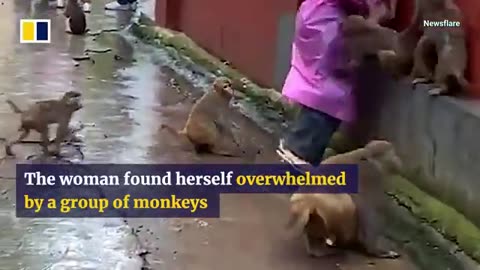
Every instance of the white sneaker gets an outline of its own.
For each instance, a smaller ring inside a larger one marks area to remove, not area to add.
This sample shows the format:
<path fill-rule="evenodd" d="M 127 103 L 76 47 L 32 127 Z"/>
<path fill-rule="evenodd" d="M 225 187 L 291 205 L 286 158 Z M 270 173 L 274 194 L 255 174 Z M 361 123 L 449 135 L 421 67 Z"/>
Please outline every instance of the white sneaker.
<path fill-rule="evenodd" d="M 57 0 L 57 8 L 64 8 L 65 6 L 65 1 L 63 0 Z"/>
<path fill-rule="evenodd" d="M 286 162 L 292 166 L 293 168 L 299 172 L 304 173 L 304 168 L 300 165 L 309 165 L 309 163 L 296 156 L 296 155 L 289 150 L 285 148 L 284 144 L 284 140 L 280 140 L 280 142 L 278 148 L 276 152 L 279 156 L 281 158 L 282 162 Z"/>
<path fill-rule="evenodd" d="M 90 13 L 91 11 L 91 4 L 87 2 L 86 1 L 83 5 L 83 11 L 86 13 Z"/>
<path fill-rule="evenodd" d="M 120 5 L 117 1 L 113 1 L 115 2 L 111 2 L 105 5 L 105 9 L 108 10 L 128 11 L 132 11 L 136 10 L 137 5 L 136 2 L 135 2 L 131 4 Z"/>
<path fill-rule="evenodd" d="M 130 6 L 132 11 L 135 11 L 137 8 L 137 2 L 133 2 L 135 3 L 131 3 Z"/>

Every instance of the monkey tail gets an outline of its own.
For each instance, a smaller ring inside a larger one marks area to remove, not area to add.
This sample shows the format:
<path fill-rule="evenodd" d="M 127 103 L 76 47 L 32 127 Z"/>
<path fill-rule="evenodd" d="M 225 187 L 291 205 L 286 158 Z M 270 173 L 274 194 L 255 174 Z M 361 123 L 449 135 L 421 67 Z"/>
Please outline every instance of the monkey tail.
<path fill-rule="evenodd" d="M 165 129 L 170 133 L 180 140 L 180 144 L 185 151 L 194 151 L 198 152 L 197 147 L 190 139 L 187 133 L 185 128 L 181 130 L 178 130 L 168 125 L 164 124 L 162 124 L 160 129 Z"/>
<path fill-rule="evenodd" d="M 6 101 L 14 112 L 18 114 L 24 113 L 23 112 L 14 102 L 10 100 L 6 100 Z"/>
<path fill-rule="evenodd" d="M 186 132 L 183 130 L 178 130 L 168 125 L 164 124 L 162 124 L 161 127 L 161 129 L 165 129 L 174 135 L 185 135 Z"/>

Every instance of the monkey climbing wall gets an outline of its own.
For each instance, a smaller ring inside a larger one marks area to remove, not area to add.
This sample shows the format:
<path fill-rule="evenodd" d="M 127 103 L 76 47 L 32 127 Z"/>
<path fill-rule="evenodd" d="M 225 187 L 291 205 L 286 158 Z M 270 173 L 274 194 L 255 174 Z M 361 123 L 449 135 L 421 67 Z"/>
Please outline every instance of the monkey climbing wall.
<path fill-rule="evenodd" d="M 291 42 L 294 29 L 294 23 L 296 10 L 302 1 L 256 0 L 235 1 L 231 0 L 156 0 L 155 16 L 157 23 L 161 26 L 184 32 L 200 45 L 213 54 L 228 61 L 243 73 L 254 80 L 265 86 L 281 87 L 289 65 Z M 480 29 L 480 1 L 466 0 L 456 0 L 465 15 L 464 24 L 469 35 L 468 44 L 470 58 L 467 76 L 474 85 L 470 91 L 472 96 L 480 97 L 480 40 L 475 33 Z M 407 26 L 413 14 L 414 6 L 413 0 L 399 0 L 396 19 L 392 21 L 390 26 L 396 30 L 400 30 Z"/>

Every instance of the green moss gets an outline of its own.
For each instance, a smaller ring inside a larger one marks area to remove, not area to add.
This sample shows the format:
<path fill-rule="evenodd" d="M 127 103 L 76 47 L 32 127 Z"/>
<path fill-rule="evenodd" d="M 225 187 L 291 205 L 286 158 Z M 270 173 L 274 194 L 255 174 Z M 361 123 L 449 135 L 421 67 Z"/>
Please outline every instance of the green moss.
<path fill-rule="evenodd" d="M 345 133 L 343 132 L 338 131 L 333 134 L 333 135 L 329 144 L 329 147 L 333 149 L 337 152 L 339 153 L 343 153 L 356 149 L 357 147 L 354 140 Z"/>
<path fill-rule="evenodd" d="M 199 46 L 185 34 L 154 26 L 149 18 L 142 14 L 139 18 L 137 22 L 133 23 L 130 29 L 132 33 L 145 42 L 156 46 L 167 47 L 171 47 L 197 64 L 205 68 L 214 74 L 228 77 L 235 82 L 242 82 L 243 87 L 235 89 L 245 94 L 253 103 L 262 106 L 266 106 L 288 117 L 295 114 L 295 109 L 280 98 L 278 92 L 273 89 L 269 89 L 263 88 L 250 81 L 242 74 L 237 70 L 232 67 L 225 64 L 217 58 L 213 56 Z M 273 92 L 277 92 L 276 96 Z"/>
<path fill-rule="evenodd" d="M 408 208 L 411 213 L 420 218 L 434 228 L 446 238 L 457 244 L 467 254 L 480 263 L 480 230 L 471 222 L 465 217 L 452 208 L 423 192 L 413 184 L 401 177 L 395 177 L 391 183 L 393 191 L 392 195 L 398 203 Z"/>

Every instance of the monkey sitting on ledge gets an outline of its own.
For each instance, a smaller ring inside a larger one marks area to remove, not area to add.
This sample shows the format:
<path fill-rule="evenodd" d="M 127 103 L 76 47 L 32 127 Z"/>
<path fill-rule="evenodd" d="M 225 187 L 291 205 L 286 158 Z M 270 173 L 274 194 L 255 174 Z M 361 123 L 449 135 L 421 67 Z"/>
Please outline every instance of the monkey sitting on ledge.
<path fill-rule="evenodd" d="M 357 194 L 330 194 L 296 193 L 290 197 L 291 206 L 290 211 L 291 217 L 287 227 L 303 231 L 307 252 L 312 256 L 319 257 L 338 252 L 334 247 L 341 248 L 357 248 L 363 251 L 368 255 L 380 258 L 396 258 L 400 256 L 397 252 L 387 249 L 381 241 L 381 231 L 384 225 L 379 212 L 383 210 L 387 202 L 383 182 L 390 174 L 398 172 L 401 168 L 401 162 L 390 143 L 386 141 L 370 141 L 365 147 L 346 153 L 333 156 L 324 160 L 321 164 L 359 164 L 359 190 Z"/>
<path fill-rule="evenodd" d="M 417 11 L 426 23 L 432 24 L 423 26 L 423 35 L 417 45 L 414 56 L 414 64 L 411 76 L 414 84 L 434 82 L 435 88 L 429 90 L 429 95 L 460 94 L 468 88 L 469 84 L 464 75 L 467 67 L 468 55 L 466 44 L 466 34 L 462 24 L 463 22 L 463 16 L 458 6 L 451 0 L 427 0 L 423 1 L 417 0 Z M 453 25 L 445 25 L 448 22 Z"/>
<path fill-rule="evenodd" d="M 74 112 L 77 111 L 83 107 L 80 101 L 81 97 L 81 93 L 74 91 L 68 91 L 59 100 L 52 100 L 38 101 L 33 104 L 26 110 L 21 110 L 12 100 L 7 100 L 7 102 L 11 107 L 14 112 L 21 115 L 21 122 L 18 131 L 22 132 L 16 140 L 7 140 L 5 147 L 6 154 L 13 157 L 14 155 L 11 149 L 13 145 L 19 143 L 29 135 L 32 129 L 40 133 L 41 137 L 41 146 L 45 155 L 49 154 L 48 148 L 49 142 L 49 124 L 58 124 L 57 132 L 54 144 L 56 148 L 52 153 L 57 155 L 60 151 L 60 145 L 69 134 L 69 124 Z"/>

